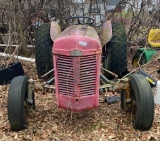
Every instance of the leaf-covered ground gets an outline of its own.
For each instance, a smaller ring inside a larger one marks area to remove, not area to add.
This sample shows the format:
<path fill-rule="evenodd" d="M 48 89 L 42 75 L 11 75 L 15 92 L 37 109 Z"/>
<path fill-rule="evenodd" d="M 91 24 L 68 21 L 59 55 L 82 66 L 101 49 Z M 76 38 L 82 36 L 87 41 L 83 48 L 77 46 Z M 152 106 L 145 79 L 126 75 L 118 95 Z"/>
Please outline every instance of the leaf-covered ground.
<path fill-rule="evenodd" d="M 132 115 L 120 109 L 120 101 L 114 104 L 108 105 L 103 101 L 104 96 L 101 96 L 99 108 L 93 110 L 77 113 L 71 112 L 57 108 L 55 101 L 55 97 L 54 92 L 38 91 L 35 93 L 36 101 L 36 110 L 26 109 L 28 124 L 28 128 L 22 131 L 16 132 L 11 131 L 8 119 L 7 112 L 7 93 L 9 85 L 6 86 L 0 86 L 0 141 L 36 141 L 40 140 L 47 141 L 109 141 L 107 140 L 119 141 L 123 140 L 130 141 L 128 140 L 135 141 L 160 140 L 160 106 L 155 105 L 155 113 L 154 122 L 152 128 L 148 131 L 142 131 L 144 132 L 134 130 L 132 126 Z M 156 60 L 151 63 L 145 66 L 144 69 L 151 75 L 155 78 L 160 79 L 157 71 L 160 67 L 159 63 Z M 35 64 L 23 61 L 22 63 L 25 70 L 26 74 L 30 76 L 32 79 L 37 80 Z M 129 56 L 128 63 L 128 67 L 130 71 L 134 69 L 131 65 L 131 56 Z"/>

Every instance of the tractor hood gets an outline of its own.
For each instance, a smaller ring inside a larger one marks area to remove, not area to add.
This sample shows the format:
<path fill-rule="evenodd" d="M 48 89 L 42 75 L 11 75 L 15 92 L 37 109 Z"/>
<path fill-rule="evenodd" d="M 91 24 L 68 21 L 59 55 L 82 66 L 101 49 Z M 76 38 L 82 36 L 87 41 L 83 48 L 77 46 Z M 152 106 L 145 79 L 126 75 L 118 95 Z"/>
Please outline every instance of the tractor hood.
<path fill-rule="evenodd" d="M 81 56 L 95 54 L 100 54 L 101 52 L 101 45 L 99 37 L 95 29 L 89 26 L 83 25 L 74 25 L 65 29 L 59 36 L 55 41 L 54 44 L 52 51 L 54 54 L 58 54 L 70 56 Z"/>

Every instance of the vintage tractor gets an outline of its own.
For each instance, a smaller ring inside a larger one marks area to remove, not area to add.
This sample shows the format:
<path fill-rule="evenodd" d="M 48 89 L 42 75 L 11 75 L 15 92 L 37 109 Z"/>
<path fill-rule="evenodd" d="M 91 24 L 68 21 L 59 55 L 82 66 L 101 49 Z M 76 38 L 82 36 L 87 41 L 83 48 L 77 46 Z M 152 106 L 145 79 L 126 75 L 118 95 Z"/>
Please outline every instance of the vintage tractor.
<path fill-rule="evenodd" d="M 118 91 L 121 95 L 121 108 L 125 110 L 132 111 L 133 117 L 132 123 L 134 128 L 137 130 L 149 130 L 152 125 L 154 117 L 154 104 L 152 92 L 150 85 L 146 78 L 143 75 L 134 73 L 126 75 L 127 71 L 127 52 L 126 35 L 125 30 L 121 23 L 111 23 L 111 21 L 104 21 L 102 26 L 100 32 L 96 31 L 94 27 L 94 20 L 90 17 L 80 16 L 66 18 L 66 23 L 73 23 L 61 32 L 60 26 L 55 22 L 51 22 L 51 24 L 44 24 L 38 28 L 35 39 L 36 53 L 36 65 L 39 78 L 47 78 L 47 80 L 44 87 L 55 89 L 56 101 L 58 107 L 68 110 L 79 112 L 93 109 L 99 106 L 99 100 L 100 90 L 111 91 Z M 24 103 L 31 104 L 34 108 L 34 81 L 27 76 L 18 76 L 13 79 L 10 85 L 8 96 L 8 116 L 10 124 L 12 130 L 17 131 L 27 128 L 27 124 L 25 116 Z"/>

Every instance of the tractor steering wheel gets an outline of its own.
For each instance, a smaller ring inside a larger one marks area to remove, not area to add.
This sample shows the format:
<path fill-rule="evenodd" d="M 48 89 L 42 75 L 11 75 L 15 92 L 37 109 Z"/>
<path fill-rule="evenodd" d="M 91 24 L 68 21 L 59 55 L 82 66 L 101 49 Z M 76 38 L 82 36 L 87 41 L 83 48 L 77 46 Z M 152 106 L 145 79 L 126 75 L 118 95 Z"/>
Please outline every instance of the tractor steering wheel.
<path fill-rule="evenodd" d="M 84 25 L 92 25 L 93 24 L 95 20 L 92 18 L 85 16 L 75 16 L 67 18 L 65 20 L 67 24 L 71 24 L 72 23 L 75 25 L 81 24 Z M 76 21 L 78 22 L 74 23 L 76 18 L 78 20 Z"/>

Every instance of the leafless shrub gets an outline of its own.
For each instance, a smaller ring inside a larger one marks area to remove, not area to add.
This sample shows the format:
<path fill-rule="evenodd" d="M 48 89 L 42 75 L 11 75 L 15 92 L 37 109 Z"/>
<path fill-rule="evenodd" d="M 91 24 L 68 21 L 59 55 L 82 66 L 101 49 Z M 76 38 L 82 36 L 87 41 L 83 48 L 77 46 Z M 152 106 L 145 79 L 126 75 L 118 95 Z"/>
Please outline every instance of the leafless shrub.
<path fill-rule="evenodd" d="M 15 17 L 15 10 L 19 10 L 19 16 L 21 20 L 21 24 L 24 35 L 25 40 L 27 44 L 34 44 L 34 37 L 35 23 L 49 23 L 53 16 L 56 21 L 58 19 L 60 24 L 62 28 L 65 27 L 65 22 L 64 20 L 66 17 L 80 15 L 87 15 L 87 13 L 92 13 L 100 12 L 105 18 L 102 20 L 110 19 L 114 22 L 115 21 L 119 21 L 123 23 L 126 28 L 127 32 L 128 42 L 133 44 L 137 44 L 143 39 L 147 39 L 148 31 L 152 28 L 159 28 L 159 21 L 160 23 L 159 13 L 160 9 L 158 4 L 153 6 L 152 0 L 141 0 L 141 2 L 137 0 L 123 0 L 117 5 L 113 6 L 109 5 L 111 2 L 110 0 L 86 0 L 82 1 L 70 0 L 37 0 L 39 1 L 33 0 L 19 0 L 18 2 L 19 8 L 15 9 L 13 5 L 13 1 L 9 0 L 8 1 L 0 0 L 0 21 L 1 21 L 0 25 L 7 24 L 10 29 L 10 44 L 14 43 L 18 43 L 18 39 L 16 34 L 17 32 Z M 2 36 L 0 36 L 1 41 L 3 44 Z M 149 11 L 149 7 L 153 7 L 150 9 Z M 114 0 L 112 2 L 114 4 Z"/>

